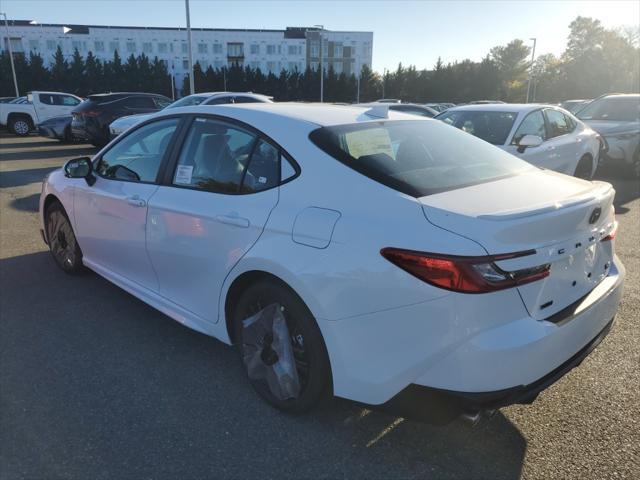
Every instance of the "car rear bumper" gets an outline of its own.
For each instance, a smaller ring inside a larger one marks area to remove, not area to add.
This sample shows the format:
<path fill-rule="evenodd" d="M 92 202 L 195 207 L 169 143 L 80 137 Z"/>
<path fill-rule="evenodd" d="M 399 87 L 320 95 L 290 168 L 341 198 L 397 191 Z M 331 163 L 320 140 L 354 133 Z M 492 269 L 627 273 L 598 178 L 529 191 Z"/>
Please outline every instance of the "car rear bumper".
<path fill-rule="evenodd" d="M 452 294 L 421 304 L 335 321 L 318 321 L 330 354 L 335 395 L 371 405 L 385 405 L 407 389 L 452 392 L 459 397 L 476 399 L 479 407 L 503 406 L 531 395 L 535 387 L 549 382 L 538 383 L 565 365 L 599 335 L 615 315 L 622 293 L 625 271 L 619 260 L 615 258 L 608 277 L 589 294 L 563 312 L 563 319 L 558 316 L 539 321 L 530 317 L 516 291 L 512 289 L 481 295 Z M 527 391 L 525 396 L 511 396 L 512 392 Z M 474 403 L 463 405 L 470 409 Z M 491 399 L 481 403 L 480 398 Z"/>
<path fill-rule="evenodd" d="M 611 319 L 599 333 L 586 345 L 572 357 L 545 376 L 530 384 L 492 392 L 460 392 L 436 389 L 413 384 L 407 387 L 383 405 L 372 407 L 380 410 L 407 418 L 425 421 L 436 424 L 445 424 L 462 415 L 472 415 L 485 411 L 489 411 L 515 404 L 531 404 L 541 392 L 555 383 L 571 370 L 579 366 L 583 361 L 604 339 L 610 331 L 615 319 Z"/>

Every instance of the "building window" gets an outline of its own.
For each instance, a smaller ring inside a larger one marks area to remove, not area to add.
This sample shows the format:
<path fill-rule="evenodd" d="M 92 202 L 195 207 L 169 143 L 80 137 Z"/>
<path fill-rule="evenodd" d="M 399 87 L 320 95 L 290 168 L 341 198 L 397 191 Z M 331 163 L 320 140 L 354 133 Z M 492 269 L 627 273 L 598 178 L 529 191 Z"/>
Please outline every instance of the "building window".
<path fill-rule="evenodd" d="M 319 42 L 311 42 L 310 45 L 310 56 L 316 58 L 320 57 L 319 56 Z"/>
<path fill-rule="evenodd" d="M 214 43 L 212 47 L 212 50 L 214 54 L 222 54 L 222 44 L 218 43 Z"/>
<path fill-rule="evenodd" d="M 276 49 L 275 45 L 267 45 L 266 47 L 266 51 L 267 55 L 275 55 L 276 51 Z"/>
<path fill-rule="evenodd" d="M 219 60 L 215 60 L 217 61 L 214 61 L 214 68 L 217 69 L 222 69 L 223 65 L 223 62 Z"/>
<path fill-rule="evenodd" d="M 256 70 L 259 68 L 260 64 L 258 61 L 251 61 L 250 64 L 251 69 Z"/>
<path fill-rule="evenodd" d="M 297 52 L 297 46 L 293 45 L 289 45 L 288 48 L 288 55 L 295 55 Z"/>
<path fill-rule="evenodd" d="M 291 71 L 297 70 L 298 66 L 299 65 L 295 62 L 289 62 L 288 65 L 288 70 Z"/>
<path fill-rule="evenodd" d="M 86 41 L 74 40 L 72 42 L 72 48 L 75 50 L 82 51 L 86 50 Z"/>
<path fill-rule="evenodd" d="M 167 53 L 168 51 L 168 47 L 167 43 L 158 43 L 158 53 Z"/>
<path fill-rule="evenodd" d="M 336 74 L 341 74 L 343 70 L 343 63 L 341 62 L 334 62 L 333 65 L 333 69 Z"/>
<path fill-rule="evenodd" d="M 130 53 L 135 53 L 136 51 L 136 43 L 131 41 L 128 41 L 126 44 L 127 52 Z"/>
<path fill-rule="evenodd" d="M 142 47 L 143 45 L 143 53 L 152 53 L 153 51 L 152 43 L 150 42 L 143 42 Z"/>
<path fill-rule="evenodd" d="M 184 41 L 181 45 L 181 50 L 183 54 L 188 53 L 188 44 L 185 42 Z"/>
<path fill-rule="evenodd" d="M 104 42 L 102 41 L 95 41 L 94 43 L 94 47 L 96 52 L 103 52 L 104 50 Z"/>
<path fill-rule="evenodd" d="M 50 50 L 55 50 L 56 48 L 56 42 L 53 40 L 48 40 L 46 41 L 47 49 Z"/>
<path fill-rule="evenodd" d="M 313 70 L 317 71 L 319 68 L 319 62 L 315 61 L 311 62 L 310 63 L 310 68 Z"/>
<path fill-rule="evenodd" d="M 113 52 L 120 49 L 118 41 L 110 41 L 109 44 L 109 50 Z"/>
<path fill-rule="evenodd" d="M 258 44 L 251 44 L 250 47 L 250 53 L 254 55 L 259 55 L 260 53 L 260 45 Z"/>
<path fill-rule="evenodd" d="M 328 58 L 328 43 L 325 39 L 323 42 L 322 40 L 322 56 L 326 58 L 327 56 Z"/>
<path fill-rule="evenodd" d="M 202 71 L 206 71 L 207 70 L 209 66 L 209 62 L 206 60 L 199 60 L 199 63 Z"/>
<path fill-rule="evenodd" d="M 278 45 L 277 48 L 277 54 L 280 55 L 281 55 L 282 51 L 281 53 L 282 48 L 281 50 L 281 45 Z"/>
<path fill-rule="evenodd" d="M 199 43 L 198 46 L 198 53 L 203 54 L 207 54 L 208 52 L 208 45 L 205 43 Z"/>
<path fill-rule="evenodd" d="M 29 47 L 30 51 L 35 51 L 39 49 L 39 40 L 29 40 Z"/>
<path fill-rule="evenodd" d="M 334 46 L 334 57 L 341 58 L 343 57 L 343 48 L 342 43 L 335 43 Z"/>
<path fill-rule="evenodd" d="M 276 65 L 274 61 L 269 61 L 266 63 L 266 67 L 269 72 L 275 72 L 276 70 Z"/>
<path fill-rule="evenodd" d="M 243 49 L 243 43 L 227 43 L 227 55 L 230 57 L 242 57 L 244 56 Z"/>
<path fill-rule="evenodd" d="M 186 59 L 184 59 L 182 63 L 183 68 L 184 70 L 188 70 L 189 68 L 189 61 Z"/>

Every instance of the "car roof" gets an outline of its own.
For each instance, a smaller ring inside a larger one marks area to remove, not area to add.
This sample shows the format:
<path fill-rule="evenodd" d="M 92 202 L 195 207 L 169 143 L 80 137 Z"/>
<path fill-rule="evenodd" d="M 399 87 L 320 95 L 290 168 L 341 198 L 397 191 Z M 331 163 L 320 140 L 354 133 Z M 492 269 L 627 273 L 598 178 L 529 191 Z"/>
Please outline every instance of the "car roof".
<path fill-rule="evenodd" d="M 447 113 L 457 111 L 484 111 L 507 112 L 517 113 L 522 112 L 527 112 L 542 108 L 557 108 L 552 105 L 546 104 L 515 104 L 504 103 L 500 104 L 472 104 L 452 107 L 446 110 Z"/>
<path fill-rule="evenodd" d="M 270 118 L 275 122 L 278 118 L 285 119 L 292 119 L 320 126 L 331 126 L 372 121 L 380 122 L 381 118 L 366 115 L 369 106 L 348 106 L 314 103 L 296 103 L 282 102 L 278 103 L 250 103 L 227 105 L 201 105 L 175 108 L 160 112 L 169 115 L 179 113 L 203 113 L 218 114 L 245 121 L 252 113 L 259 113 Z M 425 118 L 392 110 L 388 110 L 388 117 L 383 120 L 398 120 L 429 121 Z M 379 108 L 385 105 L 376 104 L 374 108 Z M 155 114 L 156 118 L 161 115 Z"/>
<path fill-rule="evenodd" d="M 139 96 L 156 96 L 165 97 L 164 95 L 155 93 L 141 92 L 110 92 L 106 93 L 92 94 L 88 97 L 97 97 L 97 98 L 113 96 L 130 96 L 134 95 Z M 48 93 L 57 93 L 55 92 L 45 92 Z"/>

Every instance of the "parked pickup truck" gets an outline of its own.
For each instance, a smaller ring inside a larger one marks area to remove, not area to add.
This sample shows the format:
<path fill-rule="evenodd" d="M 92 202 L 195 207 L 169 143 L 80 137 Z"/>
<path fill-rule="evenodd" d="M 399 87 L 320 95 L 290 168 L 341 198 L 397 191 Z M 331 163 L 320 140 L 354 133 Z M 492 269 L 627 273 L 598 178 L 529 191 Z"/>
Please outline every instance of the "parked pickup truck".
<path fill-rule="evenodd" d="M 14 103 L 0 104 L 0 125 L 5 126 L 13 133 L 20 136 L 28 135 L 30 131 L 34 130 L 39 123 L 50 118 L 62 115 L 70 115 L 72 110 L 81 103 L 82 99 L 69 93 L 35 91 L 28 94 L 26 103 L 18 104 Z"/>

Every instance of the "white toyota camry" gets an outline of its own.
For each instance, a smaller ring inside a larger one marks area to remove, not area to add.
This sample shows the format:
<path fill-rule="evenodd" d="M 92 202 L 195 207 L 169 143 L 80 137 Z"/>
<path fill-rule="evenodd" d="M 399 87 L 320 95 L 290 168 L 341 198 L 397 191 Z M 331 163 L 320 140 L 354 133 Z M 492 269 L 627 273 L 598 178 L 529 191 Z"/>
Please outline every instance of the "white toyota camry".
<path fill-rule="evenodd" d="M 94 158 L 76 158 L 48 176 L 43 183 L 40 205 L 43 236 L 60 268 L 71 274 L 85 266 L 183 324 L 229 344 L 237 344 L 251 384 L 270 404 L 287 411 L 305 411 L 326 395 L 334 395 L 438 423 L 515 403 L 527 403 L 586 357 L 610 330 L 621 297 L 624 268 L 614 253 L 614 189 L 607 183 L 591 182 L 540 169 L 442 122 L 390 111 L 383 105 L 370 108 L 292 104 L 250 104 L 169 109 L 132 128 L 102 149 Z"/>

